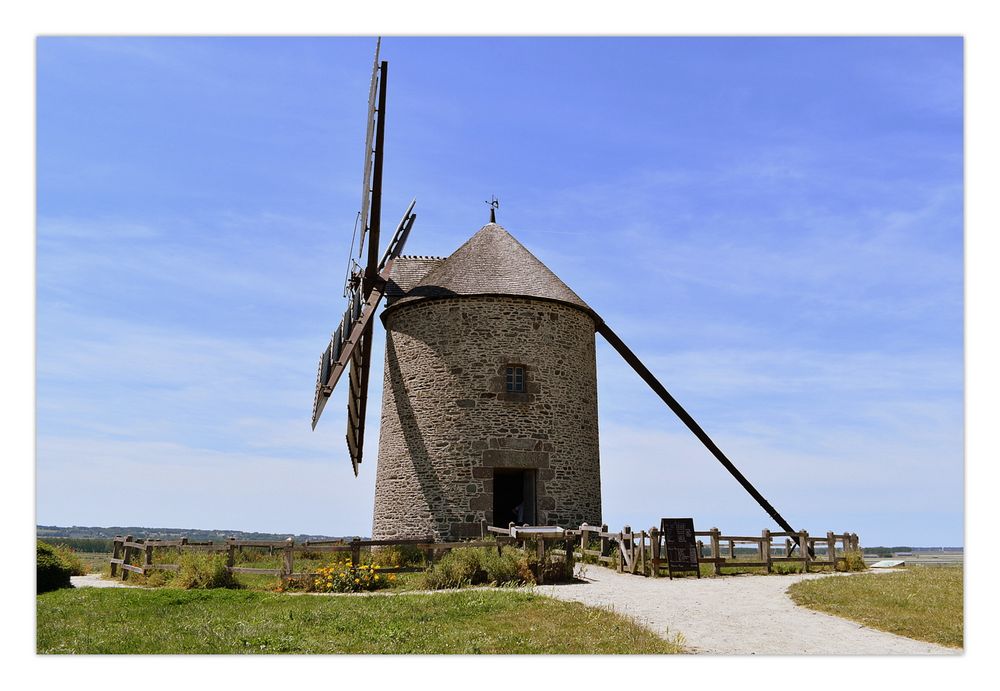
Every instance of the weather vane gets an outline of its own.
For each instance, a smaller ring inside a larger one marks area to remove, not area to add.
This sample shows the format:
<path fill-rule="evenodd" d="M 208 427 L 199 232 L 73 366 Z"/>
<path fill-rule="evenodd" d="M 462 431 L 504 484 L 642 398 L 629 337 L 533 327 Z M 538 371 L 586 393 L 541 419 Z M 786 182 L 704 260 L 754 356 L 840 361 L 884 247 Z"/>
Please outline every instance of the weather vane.
<path fill-rule="evenodd" d="M 491 200 L 483 201 L 490 206 L 490 223 L 496 223 L 496 217 L 495 212 L 498 207 L 499 209 L 499 200 L 495 195 L 491 195 Z"/>

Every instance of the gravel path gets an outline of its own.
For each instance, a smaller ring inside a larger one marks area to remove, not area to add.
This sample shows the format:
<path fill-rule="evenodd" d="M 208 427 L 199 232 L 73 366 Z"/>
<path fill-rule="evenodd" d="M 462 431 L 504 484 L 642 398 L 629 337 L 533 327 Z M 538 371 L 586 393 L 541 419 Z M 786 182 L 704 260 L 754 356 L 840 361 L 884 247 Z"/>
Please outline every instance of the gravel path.
<path fill-rule="evenodd" d="M 750 655 L 819 654 L 860 655 L 958 654 L 962 651 L 874 630 L 850 621 L 797 606 L 785 592 L 789 586 L 802 580 L 826 577 L 851 577 L 847 575 L 804 574 L 710 578 L 656 579 L 624 574 L 596 566 L 582 565 L 577 569 L 585 583 L 537 586 L 534 592 L 607 609 L 629 616 L 667 639 L 682 633 L 686 648 L 696 653 Z"/>
<path fill-rule="evenodd" d="M 103 579 L 100 574 L 95 573 L 82 576 L 71 576 L 71 584 L 76 588 L 85 587 L 110 588 L 118 587 L 131 588 L 140 587 L 122 582 L 118 580 Z"/>

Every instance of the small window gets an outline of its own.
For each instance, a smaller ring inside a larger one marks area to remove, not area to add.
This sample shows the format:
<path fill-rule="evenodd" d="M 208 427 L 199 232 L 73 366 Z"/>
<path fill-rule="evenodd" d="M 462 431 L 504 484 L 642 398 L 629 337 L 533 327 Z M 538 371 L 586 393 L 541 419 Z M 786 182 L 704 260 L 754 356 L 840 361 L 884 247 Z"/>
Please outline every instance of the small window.
<path fill-rule="evenodd" d="M 519 366 L 508 366 L 506 369 L 506 391 L 514 393 L 524 393 L 524 368 Z"/>

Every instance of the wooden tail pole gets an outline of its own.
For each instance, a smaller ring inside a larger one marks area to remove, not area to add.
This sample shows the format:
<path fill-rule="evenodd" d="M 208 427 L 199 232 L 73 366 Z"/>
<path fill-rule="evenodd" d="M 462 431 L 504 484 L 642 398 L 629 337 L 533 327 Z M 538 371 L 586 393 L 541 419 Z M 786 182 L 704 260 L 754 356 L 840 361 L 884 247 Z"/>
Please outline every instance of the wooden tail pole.
<path fill-rule="evenodd" d="M 694 434 L 782 529 L 788 532 L 797 532 L 791 526 L 735 466 L 693 418 L 674 398 L 619 337 L 600 319 L 597 330 Z"/>

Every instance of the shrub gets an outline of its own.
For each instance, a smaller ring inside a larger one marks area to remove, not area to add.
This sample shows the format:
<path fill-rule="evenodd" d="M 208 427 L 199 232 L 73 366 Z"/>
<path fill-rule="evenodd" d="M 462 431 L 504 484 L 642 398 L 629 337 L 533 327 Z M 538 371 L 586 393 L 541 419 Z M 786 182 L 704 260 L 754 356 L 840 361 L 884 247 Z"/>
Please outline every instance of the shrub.
<path fill-rule="evenodd" d="M 72 576 L 80 576 L 87 575 L 88 571 L 87 567 L 76 553 L 74 549 L 64 544 L 58 544 L 54 545 L 49 545 L 65 566 L 70 569 Z"/>
<path fill-rule="evenodd" d="M 162 587 L 172 582 L 172 576 L 174 575 L 169 572 L 161 570 L 150 570 L 143 578 L 144 582 L 143 584 L 150 587 Z M 133 576 L 137 576 L 137 574 L 132 574 Z"/>
<path fill-rule="evenodd" d="M 70 577 L 73 572 L 72 568 L 63 561 L 51 545 L 37 540 L 36 545 L 36 568 L 37 592 L 42 593 L 58 589 L 71 587 Z"/>
<path fill-rule="evenodd" d="M 372 550 L 371 557 L 372 563 L 378 566 L 392 568 L 392 567 L 415 566 L 423 564 L 425 560 L 424 551 L 415 545 L 396 545 L 378 547 Z"/>
<path fill-rule="evenodd" d="M 482 565 L 486 573 L 488 582 L 501 586 L 512 585 L 531 584 L 535 580 L 526 554 L 520 550 L 506 549 L 502 556 L 491 550 L 485 551 L 482 558 Z"/>
<path fill-rule="evenodd" d="M 496 585 L 515 585 L 532 584 L 536 582 L 535 574 L 538 566 L 536 556 L 533 563 L 530 552 L 510 547 L 503 549 L 503 554 L 499 555 L 491 549 L 471 548 L 458 548 L 449 552 L 430 569 L 423 574 L 422 586 L 431 589 L 458 588 L 469 585 L 491 584 Z M 547 579 L 549 572 L 548 559 L 544 571 Z"/>
<path fill-rule="evenodd" d="M 782 575 L 796 574 L 802 572 L 803 568 L 799 562 L 774 562 L 772 565 L 772 573 Z"/>
<path fill-rule="evenodd" d="M 350 559 L 345 559 L 319 568 L 311 580 L 307 579 L 303 585 L 307 590 L 319 592 L 355 592 L 370 591 L 389 587 L 396 579 L 396 575 L 379 573 L 380 566 L 370 564 L 363 564 L 352 567 Z"/>
<path fill-rule="evenodd" d="M 545 584 L 571 581 L 574 576 L 572 559 L 566 561 L 553 559 L 551 552 L 545 552 L 544 558 L 540 563 L 537 554 L 537 545 L 532 542 L 527 542 L 525 556 L 536 582 L 540 573 Z M 612 553 L 613 558 L 618 558 L 617 546 Z"/>
<path fill-rule="evenodd" d="M 239 587 L 236 580 L 226 568 L 226 556 L 222 554 L 209 554 L 187 553 L 180 556 L 179 569 L 171 580 L 171 586 L 187 589 L 231 588 Z"/>
<path fill-rule="evenodd" d="M 452 550 L 443 557 L 424 574 L 424 586 L 430 589 L 458 588 L 468 585 L 474 585 L 486 582 L 487 574 L 482 563 L 482 551 L 475 548 L 457 548 Z"/>
<path fill-rule="evenodd" d="M 848 550 L 845 554 L 846 559 L 845 566 L 846 571 L 862 571 L 867 569 L 867 566 L 864 561 L 863 557 L 864 555 L 862 551 L 858 550 Z"/>

